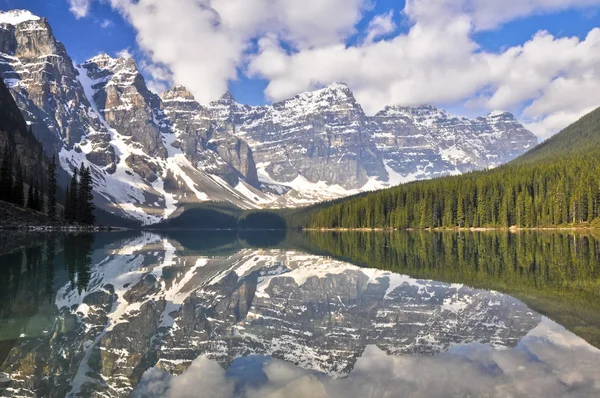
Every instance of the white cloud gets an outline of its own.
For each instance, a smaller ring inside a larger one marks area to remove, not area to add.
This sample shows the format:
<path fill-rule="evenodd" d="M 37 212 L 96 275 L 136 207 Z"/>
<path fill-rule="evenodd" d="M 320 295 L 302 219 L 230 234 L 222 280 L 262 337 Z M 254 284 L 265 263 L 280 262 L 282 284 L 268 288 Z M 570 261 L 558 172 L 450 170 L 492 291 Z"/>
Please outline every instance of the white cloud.
<path fill-rule="evenodd" d="M 87 16 L 89 12 L 91 5 L 92 0 L 69 0 L 70 10 L 77 19 L 83 18 Z"/>
<path fill-rule="evenodd" d="M 354 33 L 354 28 L 361 18 L 362 12 L 367 5 L 367 0 L 308 0 L 300 2 L 293 0 L 181 0 L 173 3 L 160 0 L 110 0 L 111 5 L 120 11 L 138 32 L 137 40 L 140 48 L 148 54 L 152 62 L 169 68 L 174 81 L 189 88 L 200 102 L 206 102 L 216 99 L 226 91 L 229 81 L 237 79 L 239 69 L 245 64 L 248 51 L 254 38 L 272 35 L 296 49 L 308 49 L 337 42 Z"/>
<path fill-rule="evenodd" d="M 146 80 L 147 87 L 156 94 L 160 94 L 168 90 L 174 83 L 172 72 L 166 66 L 150 62 L 144 59 L 138 64 L 144 74 L 150 78 Z"/>
<path fill-rule="evenodd" d="M 266 92 L 267 97 L 275 101 L 305 90 L 334 81 L 344 81 L 353 89 L 358 100 L 368 113 L 375 113 L 388 104 L 417 105 L 425 103 L 450 104 L 465 103 L 482 111 L 501 110 L 518 110 L 531 101 L 522 116 L 540 137 L 544 138 L 570 123 L 600 104 L 600 29 L 593 29 L 583 41 L 576 38 L 557 38 L 545 32 L 540 32 L 523 45 L 510 48 L 498 53 L 486 52 L 473 40 L 473 16 L 468 14 L 456 14 L 451 3 L 438 1 L 440 8 L 430 7 L 419 8 L 434 0 L 412 1 L 405 13 L 415 22 L 408 32 L 385 41 L 364 43 L 349 47 L 342 44 L 327 46 L 290 53 L 284 49 L 279 41 L 268 38 L 261 40 L 258 54 L 253 57 L 248 67 L 248 74 L 269 80 Z M 438 14 L 432 17 L 433 8 Z"/>
<path fill-rule="evenodd" d="M 113 26 L 114 25 L 113 21 L 112 21 L 108 19 L 104 19 L 99 22 L 100 26 L 104 29 L 106 29 Z"/>
<path fill-rule="evenodd" d="M 505 0 L 501 1 L 481 0 L 408 0 L 406 10 L 408 15 L 415 20 L 435 20 L 440 21 L 458 14 L 468 14 L 472 16 L 474 28 L 478 30 L 487 30 L 496 28 L 507 22 L 528 16 L 577 8 L 584 9 L 600 4 L 600 0 Z"/>
<path fill-rule="evenodd" d="M 483 0 L 409 0 L 402 11 L 409 24 L 408 31 L 389 38 L 397 29 L 394 19 L 395 10 L 371 18 L 367 29 L 359 34 L 365 40 L 349 47 L 345 42 L 357 33 L 355 28 L 372 5 L 372 0 L 184 0 L 173 2 L 158 0 L 109 0 L 112 7 L 118 10 L 136 28 L 138 45 L 149 60 L 145 67 L 153 90 L 162 90 L 172 83 L 186 85 L 199 101 L 205 103 L 218 98 L 241 73 L 269 81 L 265 94 L 268 99 L 275 101 L 337 81 L 347 82 L 367 112 L 373 113 L 390 104 L 411 105 L 426 103 L 457 106 L 461 104 L 475 111 L 505 110 L 518 111 L 526 108 L 521 118 L 542 137 L 550 135 L 599 104 L 600 30 L 593 30 L 583 41 L 576 38 L 558 38 L 544 32 L 538 33 L 526 43 L 496 53 L 483 50 L 474 39 L 474 33 L 480 30 L 493 29 L 508 21 L 534 14 L 599 5 L 600 0 L 507 0 L 502 2 Z M 70 0 L 72 5 L 77 3 L 77 17 L 89 12 L 89 0 Z"/>
<path fill-rule="evenodd" d="M 234 388 L 234 382 L 225 378 L 225 370 L 216 362 L 202 357 L 195 360 L 187 370 L 180 376 L 173 379 L 168 394 L 168 398 L 197 398 L 200 392 L 204 398 L 228 398 L 233 396 Z"/>
<path fill-rule="evenodd" d="M 396 29 L 396 25 L 393 19 L 395 14 L 394 9 L 385 14 L 375 16 L 370 22 L 367 29 L 367 35 L 365 41 L 369 43 L 374 41 L 383 36 L 393 33 Z"/>
<path fill-rule="evenodd" d="M 130 48 L 124 48 L 116 53 L 116 56 L 120 58 L 132 58 L 133 56 L 130 50 Z"/>

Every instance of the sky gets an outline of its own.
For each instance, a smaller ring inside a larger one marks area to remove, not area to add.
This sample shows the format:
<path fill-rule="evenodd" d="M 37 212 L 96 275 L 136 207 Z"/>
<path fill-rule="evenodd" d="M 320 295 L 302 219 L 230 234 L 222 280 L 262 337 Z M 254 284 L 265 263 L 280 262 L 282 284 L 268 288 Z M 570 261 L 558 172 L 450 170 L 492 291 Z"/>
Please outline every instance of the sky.
<path fill-rule="evenodd" d="M 388 105 L 412 105 L 433 104 L 465 116 L 480 116 L 496 110 L 510 111 L 541 139 L 545 139 L 600 105 L 600 0 L 265 0 L 0 0 L 0 10 L 25 9 L 48 19 L 58 40 L 63 42 L 75 62 L 82 62 L 100 53 L 135 57 L 151 89 L 160 93 L 176 83 L 186 86 L 200 103 L 208 103 L 229 90 L 239 102 L 254 105 L 276 102 L 305 91 L 320 88 L 334 82 L 346 82 L 367 114 L 374 114 Z"/>

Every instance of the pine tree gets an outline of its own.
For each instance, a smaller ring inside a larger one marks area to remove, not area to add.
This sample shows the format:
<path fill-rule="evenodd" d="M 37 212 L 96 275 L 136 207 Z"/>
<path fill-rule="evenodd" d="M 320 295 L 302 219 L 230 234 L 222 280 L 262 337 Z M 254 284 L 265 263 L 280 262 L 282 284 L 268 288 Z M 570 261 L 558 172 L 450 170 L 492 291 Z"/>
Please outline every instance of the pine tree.
<path fill-rule="evenodd" d="M 34 187 L 33 180 L 30 180 L 29 185 L 28 193 L 27 198 L 27 208 L 34 209 L 35 205 L 34 192 Z"/>
<path fill-rule="evenodd" d="M 82 163 L 79 170 L 79 181 L 77 198 L 76 215 L 76 221 L 83 224 L 84 215 L 86 211 L 85 207 L 86 207 L 85 181 L 86 170 L 84 164 Z"/>
<path fill-rule="evenodd" d="M 19 157 L 17 159 L 15 178 L 13 189 L 13 195 L 12 202 L 20 207 L 24 207 L 24 182 L 23 171 Z"/>
<path fill-rule="evenodd" d="M 47 212 L 48 216 L 52 219 L 56 219 L 56 195 L 57 189 L 56 166 L 56 159 L 55 155 L 53 155 L 49 166 L 47 178 L 48 182 L 47 193 Z"/>
<path fill-rule="evenodd" d="M 66 210 L 71 208 L 70 199 L 70 190 L 68 185 L 66 188 L 66 190 L 65 201 L 64 206 L 61 212 L 61 219 L 67 221 L 67 213 L 69 212 Z"/>
<path fill-rule="evenodd" d="M 80 170 L 80 179 L 78 199 L 78 221 L 85 225 L 94 225 L 95 219 L 93 212 L 94 208 L 93 199 L 93 182 L 91 176 L 90 168 L 85 168 L 82 163 Z"/>
<path fill-rule="evenodd" d="M 65 207 L 65 218 L 67 222 L 73 223 L 77 221 L 78 209 L 78 200 L 79 188 L 78 173 L 78 169 L 75 169 L 71 181 L 69 188 L 69 193 L 67 201 L 69 207 Z"/>
<path fill-rule="evenodd" d="M 9 149 L 8 144 L 4 148 L 2 162 L 0 166 L 0 200 L 7 201 L 11 201 L 12 197 L 13 189 L 12 164 L 12 153 Z"/>
<path fill-rule="evenodd" d="M 34 205 L 33 209 L 37 211 L 41 211 L 42 209 L 42 202 L 40 194 L 40 191 L 37 182 L 34 185 L 34 190 L 33 194 L 34 200 Z"/>

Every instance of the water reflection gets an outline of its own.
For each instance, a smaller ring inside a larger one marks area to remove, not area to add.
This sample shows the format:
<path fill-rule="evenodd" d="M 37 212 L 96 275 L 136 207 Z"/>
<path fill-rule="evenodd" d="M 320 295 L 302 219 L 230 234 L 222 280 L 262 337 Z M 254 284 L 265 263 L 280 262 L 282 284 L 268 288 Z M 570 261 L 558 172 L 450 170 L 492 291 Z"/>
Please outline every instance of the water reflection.
<path fill-rule="evenodd" d="M 592 396 L 600 394 L 600 352 L 585 340 L 564 329 L 565 325 L 592 343 L 598 334 L 598 243 L 592 236 L 551 234 L 304 234 L 300 235 L 209 233 L 132 233 L 17 238 L 0 257 L 2 267 L 1 342 L 0 392 L 6 396 L 196 397 L 199 391 L 210 391 L 214 397 L 479 396 Z M 563 323 L 568 312 L 575 315 Z"/>
<path fill-rule="evenodd" d="M 425 397 L 429 398 L 462 397 L 594 397 L 599 395 L 598 374 L 600 367 L 597 350 L 546 318 L 514 348 L 500 349 L 475 344 L 453 348 L 436 356 L 390 355 L 374 345 L 367 346 L 348 376 L 340 379 L 331 378 L 324 374 L 295 366 L 286 361 L 262 357 L 239 357 L 226 370 L 215 361 L 204 357 L 197 359 L 181 376 L 175 377 L 164 371 L 154 368 L 146 372 L 133 397 L 174 397 L 189 398 L 198 396 L 198 391 L 212 391 L 214 397 L 224 398 L 237 397 L 259 398 L 310 397 L 327 398 L 364 397 Z"/>

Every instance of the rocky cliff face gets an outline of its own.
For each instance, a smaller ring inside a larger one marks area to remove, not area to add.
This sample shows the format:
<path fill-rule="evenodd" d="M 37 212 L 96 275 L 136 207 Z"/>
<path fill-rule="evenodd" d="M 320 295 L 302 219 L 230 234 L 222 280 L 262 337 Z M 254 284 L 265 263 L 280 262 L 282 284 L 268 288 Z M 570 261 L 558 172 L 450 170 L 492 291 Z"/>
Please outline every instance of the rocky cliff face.
<path fill-rule="evenodd" d="M 246 142 L 242 141 L 233 134 L 233 125 L 229 123 L 223 123 L 219 126 L 215 125 L 208 110 L 196 102 L 192 94 L 183 86 L 176 86 L 162 95 L 162 110 L 171 124 L 177 138 L 173 145 L 180 148 L 196 167 L 217 175 L 224 179 L 231 185 L 235 186 L 239 180 L 235 178 L 241 176 L 246 182 L 255 187 L 259 184 L 252 151 Z"/>
<path fill-rule="evenodd" d="M 100 55 L 75 67 L 61 42 L 56 40 L 47 21 L 26 11 L 0 12 L 0 72 L 25 117 L 48 154 L 60 154 L 60 166 L 69 173 L 83 162 L 92 168 L 98 207 L 147 223 L 154 223 L 177 214 L 185 204 L 206 201 L 227 201 L 244 208 L 299 206 L 411 181 L 496 166 L 512 159 L 535 145 L 537 139 L 509 114 L 496 113 L 477 119 L 454 117 L 433 107 L 389 107 L 373 117 L 366 116 L 347 85 L 335 84 L 273 105 L 253 107 L 240 104 L 229 94 L 206 107 L 200 105 L 184 87 L 176 87 L 159 96 L 149 90 L 133 59 Z"/>
<path fill-rule="evenodd" d="M 387 107 L 372 118 L 373 135 L 378 149 L 382 152 L 386 165 L 403 180 L 413 180 L 467 172 L 472 170 L 496 167 L 513 159 L 537 144 L 537 139 L 519 123 L 510 113 L 496 112 L 474 119 L 453 116 L 442 110 L 432 106 L 420 107 Z"/>
<path fill-rule="evenodd" d="M 87 134 L 92 142 L 91 153 L 111 151 L 107 143 L 109 137 L 96 118 L 88 112 L 89 104 L 79 84 L 77 77 L 78 73 L 64 47 L 61 43 L 57 42 L 47 21 L 43 18 L 37 17 L 26 11 L 17 11 L 0 14 L 0 70 L 8 87 L 20 108 L 27 123 L 31 126 L 34 133 L 49 153 L 58 153 L 63 147 L 71 148 Z M 92 129 L 95 134 L 89 134 Z"/>
<path fill-rule="evenodd" d="M 323 372 L 337 379 L 348 375 L 367 345 L 375 345 L 391 355 L 408 354 L 434 355 L 460 344 L 479 343 L 499 347 L 513 347 L 540 322 L 541 317 L 513 298 L 496 293 L 477 290 L 461 285 L 414 279 L 393 273 L 356 267 L 347 263 L 299 252 L 247 249 L 220 257 L 203 257 L 180 246 L 178 242 L 149 233 L 120 243 L 94 255 L 98 262 L 90 269 L 88 291 L 80 291 L 69 283 L 57 292 L 55 320 L 40 336 L 23 336 L 15 343 L 0 370 L 7 375 L 11 389 L 3 392 L 17 396 L 98 396 L 127 397 L 145 370 L 155 365 L 174 374 L 180 374 L 200 355 L 216 360 L 226 367 L 237 357 L 252 355 L 270 356 L 309 370 Z"/>
<path fill-rule="evenodd" d="M 255 188 L 258 183 L 252 152 L 247 144 L 232 134 L 233 128 L 225 126 L 218 129 L 209 121 L 202 120 L 203 110 L 196 102 L 175 101 L 174 93 L 165 93 L 166 102 L 149 90 L 133 59 L 116 58 L 100 55 L 76 67 L 62 45 L 56 40 L 47 21 L 26 11 L 12 11 L 0 14 L 0 70 L 26 120 L 49 154 L 59 153 L 61 167 L 69 173 L 83 162 L 91 167 L 96 191 L 96 204 L 110 211 L 151 224 L 170 216 L 183 204 L 211 200 L 227 200 L 243 208 L 258 207 L 257 201 L 266 201 L 267 196 Z"/>
<path fill-rule="evenodd" d="M 237 127 L 237 134 L 248 141 L 252 147 L 262 172 L 274 180 L 289 183 L 299 178 L 304 178 L 313 183 L 324 181 L 331 185 L 337 185 L 349 190 L 361 188 L 373 177 L 385 180 L 386 174 L 380 155 L 367 129 L 367 122 L 364 113 L 346 85 L 332 85 L 322 90 L 301 94 L 291 99 L 269 106 L 250 108 L 236 105 L 230 96 L 212 104 L 211 108 L 216 119 L 232 121 Z"/>
<path fill-rule="evenodd" d="M 291 99 L 269 106 L 250 107 L 239 104 L 229 94 L 210 106 L 213 117 L 217 120 L 232 122 L 236 127 L 236 134 L 248 142 L 253 149 L 258 167 L 259 177 L 264 184 L 277 184 L 293 188 L 296 198 L 291 198 L 290 203 L 330 198 L 362 191 L 387 187 L 411 181 L 461 173 L 474 170 L 495 167 L 513 159 L 536 145 L 538 139 L 523 127 L 511 114 L 498 112 L 474 119 L 453 116 L 433 106 L 408 107 L 388 107 L 372 117 L 366 115 L 346 85 L 335 83 L 322 90 L 301 94 Z"/>

